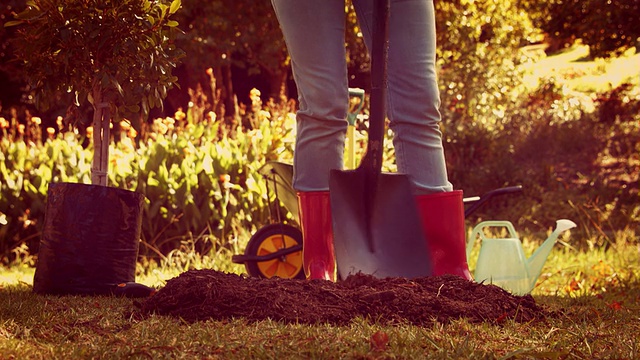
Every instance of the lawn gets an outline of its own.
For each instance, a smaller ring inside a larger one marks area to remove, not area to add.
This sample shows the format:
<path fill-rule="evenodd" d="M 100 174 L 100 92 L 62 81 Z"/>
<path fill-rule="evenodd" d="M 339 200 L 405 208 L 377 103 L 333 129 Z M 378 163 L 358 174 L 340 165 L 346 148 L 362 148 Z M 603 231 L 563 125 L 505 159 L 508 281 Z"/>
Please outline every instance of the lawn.
<path fill-rule="evenodd" d="M 640 358 L 640 340 L 637 335 L 640 330 L 640 287 L 638 281 L 640 258 L 633 234 L 621 234 L 620 241 L 608 249 L 576 250 L 569 245 L 571 236 L 565 237 L 552 253 L 533 292 L 534 298 L 549 314 L 544 320 L 521 323 L 510 320 L 471 323 L 464 318 L 420 327 L 407 324 L 380 324 L 374 319 L 356 319 L 347 326 L 286 324 L 268 320 L 250 322 L 241 318 L 223 321 L 205 321 L 190 323 L 172 317 L 155 315 L 144 318 L 135 317 L 138 300 L 106 296 L 44 296 L 31 293 L 29 270 L 21 269 L 4 270 L 3 287 L 0 293 L 0 358 L 66 359 L 77 358 L 119 359 L 205 358 L 237 359 L 260 358 L 520 358 Z M 156 276 L 139 275 L 138 282 L 152 284 L 158 280 Z M 19 276 L 8 282 L 9 272 Z M 533 243 L 527 243 L 527 252 L 533 251 Z M 167 274 L 166 281 L 174 275 Z"/>

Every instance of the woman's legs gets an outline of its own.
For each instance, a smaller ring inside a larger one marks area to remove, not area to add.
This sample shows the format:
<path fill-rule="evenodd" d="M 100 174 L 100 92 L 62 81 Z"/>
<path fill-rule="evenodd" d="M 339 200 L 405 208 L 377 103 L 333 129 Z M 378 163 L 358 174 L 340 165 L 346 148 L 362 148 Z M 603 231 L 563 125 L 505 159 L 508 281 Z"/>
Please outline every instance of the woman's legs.
<path fill-rule="evenodd" d="M 291 59 L 291 64 L 299 95 L 299 109 L 297 113 L 297 135 L 294 156 L 294 169 L 293 186 L 298 195 L 299 215 L 303 236 L 303 262 L 306 278 L 336 281 L 336 274 L 329 190 L 329 174 L 331 169 L 342 169 L 345 134 L 347 125 L 348 97 L 346 54 L 344 43 L 345 21 L 344 0 L 271 0 L 284 36 Z"/>
<path fill-rule="evenodd" d="M 335 260 L 333 254 L 333 240 L 330 222 L 328 183 L 330 169 L 342 169 L 348 98 L 348 92 L 344 35 L 344 0 L 272 0 L 291 57 L 292 67 L 298 90 L 300 107 L 297 116 L 297 138 L 294 159 L 294 187 L 298 192 L 304 241 L 303 256 L 307 277 L 335 280 Z M 461 192 L 449 193 L 456 196 L 424 195 L 453 190 L 447 178 L 440 129 L 439 96 L 435 65 L 435 29 L 434 6 L 432 0 L 391 0 L 389 36 L 388 82 L 389 86 L 388 115 L 394 135 L 394 144 L 399 171 L 408 175 L 413 182 L 431 254 L 445 254 L 435 259 L 435 273 L 453 273 L 468 278 L 464 248 L 464 219 L 460 212 L 448 211 L 442 214 L 447 221 L 434 221 L 434 214 L 448 204 L 457 208 L 462 207 Z M 368 0 L 353 0 L 368 47 L 371 48 L 372 1 Z M 443 231 L 443 224 L 454 224 L 451 230 Z"/>
<path fill-rule="evenodd" d="M 435 63 L 436 41 L 434 4 L 432 0 L 391 0 L 389 32 L 388 79 L 388 115 L 394 135 L 394 146 L 398 171 L 407 174 L 414 184 L 416 194 L 426 194 L 452 190 L 452 184 L 448 181 L 439 123 L 441 119 L 439 109 L 440 102 Z M 372 4 L 371 0 L 353 0 L 354 4 L 367 46 L 371 49 L 371 40 Z"/>
<path fill-rule="evenodd" d="M 292 69 L 299 95 L 299 109 L 297 113 L 297 136 L 294 154 L 294 172 L 293 187 L 298 191 L 328 191 L 329 175 L 331 169 L 342 169 L 348 105 L 348 94 L 346 52 L 344 43 L 345 33 L 345 21 L 344 0 L 271 0 L 282 30 L 291 59 Z"/>
<path fill-rule="evenodd" d="M 294 156 L 294 188 L 299 191 L 327 191 L 329 170 L 343 168 L 344 138 L 348 105 L 348 89 L 344 37 L 345 25 L 343 0 L 272 0 L 291 57 L 293 73 L 298 88 L 300 108 L 297 114 L 297 138 Z M 438 109 L 440 101 L 435 65 L 436 36 L 434 6 L 432 0 L 391 0 L 389 38 L 388 80 L 389 84 L 388 115 L 394 135 L 394 145 L 398 170 L 411 178 L 417 195 L 453 190 L 448 180 L 439 124 L 440 114 Z M 368 0 L 353 0 L 367 45 L 371 45 L 372 2 Z"/>

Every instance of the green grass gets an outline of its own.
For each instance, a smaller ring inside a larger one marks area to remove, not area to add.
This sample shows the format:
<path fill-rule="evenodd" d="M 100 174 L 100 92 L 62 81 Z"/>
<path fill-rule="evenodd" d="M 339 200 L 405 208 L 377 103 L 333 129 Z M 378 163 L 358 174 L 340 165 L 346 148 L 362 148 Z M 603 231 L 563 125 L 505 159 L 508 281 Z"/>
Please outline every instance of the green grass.
<path fill-rule="evenodd" d="M 632 242 L 636 235 L 632 232 L 621 235 L 618 241 L 606 250 L 602 247 L 580 250 L 571 247 L 566 236 L 554 249 L 533 292 L 535 300 L 557 314 L 542 322 L 522 324 L 508 321 L 498 325 L 469 323 L 465 320 L 422 327 L 408 325 L 384 326 L 361 318 L 345 327 L 322 325 L 287 325 L 269 321 L 249 323 L 241 319 L 226 322 L 210 321 L 189 324 L 174 318 L 154 316 L 141 321 L 130 315 L 135 308 L 135 300 L 113 297 L 54 296 L 34 294 L 31 290 L 32 267 L 14 267 L 0 271 L 3 283 L 0 292 L 0 358 L 33 359 L 121 359 L 206 358 L 235 359 L 258 358 L 355 358 L 363 359 L 402 358 L 640 358 L 640 319 L 638 315 L 640 308 L 640 258 L 637 245 Z M 158 286 L 185 269 L 163 272 L 160 266 L 137 277 L 137 281 Z M 530 253 L 536 245 L 525 236 L 526 253 Z M 194 269 L 211 265 L 210 259 L 201 260 Z M 386 334 L 388 342 L 376 340 L 375 333 Z"/>
<path fill-rule="evenodd" d="M 640 86 L 640 53 L 636 53 L 634 48 L 628 50 L 620 57 L 609 59 L 597 59 L 593 60 L 588 58 L 589 50 L 587 46 L 577 45 L 558 54 L 541 59 L 535 62 L 523 65 L 525 72 L 525 82 L 530 89 L 537 87 L 540 79 L 553 78 L 565 85 L 570 89 L 587 93 L 609 91 L 625 83 L 629 83 Z"/>

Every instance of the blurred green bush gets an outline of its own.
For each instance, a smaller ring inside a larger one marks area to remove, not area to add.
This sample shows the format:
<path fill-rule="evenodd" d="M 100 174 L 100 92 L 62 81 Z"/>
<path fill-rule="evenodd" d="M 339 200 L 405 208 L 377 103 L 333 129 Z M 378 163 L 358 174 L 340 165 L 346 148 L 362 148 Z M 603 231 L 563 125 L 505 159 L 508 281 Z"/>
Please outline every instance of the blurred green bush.
<path fill-rule="evenodd" d="M 161 256 L 178 247 L 185 238 L 197 239 L 196 250 L 205 253 L 214 245 L 225 246 L 241 237 L 244 242 L 258 228 L 269 223 L 269 202 L 265 180 L 257 170 L 269 160 L 291 161 L 293 118 L 283 106 L 251 113 L 256 129 L 223 129 L 218 121 L 193 122 L 188 116 L 177 122 L 175 118 L 157 119 L 140 139 L 127 123 L 122 123 L 117 139 L 111 145 L 109 185 L 139 192 L 146 196 L 143 218 L 141 256 Z M 20 255 L 11 252 L 25 243 L 32 252 L 37 251 L 40 227 L 43 221 L 48 183 L 53 182 L 73 182 L 90 183 L 91 150 L 82 146 L 84 138 L 71 131 L 62 131 L 39 141 L 25 141 L 24 135 L 17 132 L 14 138 L 5 127 L 0 144 L 0 253 L 5 263 Z"/>
<path fill-rule="evenodd" d="M 465 190 L 466 195 L 478 195 L 494 188 L 519 184 L 524 188 L 523 195 L 506 197 L 480 210 L 468 220 L 472 222 L 484 219 L 504 219 L 512 221 L 518 228 L 542 231 L 552 227 L 557 218 L 570 218 L 580 225 L 576 231 L 595 236 L 605 243 L 613 239 L 613 232 L 620 230 L 636 231 L 636 225 L 640 218 L 638 179 L 640 171 L 640 96 L 637 86 L 633 88 L 623 85 L 606 93 L 589 96 L 569 91 L 548 78 L 537 91 L 522 94 L 505 112 L 502 125 L 495 131 L 483 129 L 456 134 L 445 146 L 452 182 Z"/>
<path fill-rule="evenodd" d="M 484 219 L 502 219 L 512 221 L 520 231 L 547 231 L 559 217 L 578 222 L 578 231 L 607 245 L 618 230 L 631 230 L 640 219 L 637 182 L 640 162 L 640 98 L 633 88 L 625 86 L 594 97 L 595 111 L 585 112 L 584 99 L 549 81 L 536 91 L 522 94 L 505 110 L 498 127 L 480 126 L 464 132 L 447 133 L 446 151 L 451 181 L 469 197 L 503 186 L 521 184 L 525 193 L 497 199 L 467 218 L 469 227 Z M 188 117 L 156 119 L 145 134 L 138 136 L 124 124 L 111 148 L 110 185 L 141 192 L 147 197 L 143 219 L 141 255 L 147 257 L 163 257 L 189 239 L 195 251 L 203 253 L 222 247 L 242 249 L 252 232 L 269 223 L 269 202 L 275 195 L 267 193 L 267 183 L 257 170 L 269 160 L 292 161 L 294 118 L 288 107 L 271 105 L 246 113 L 256 125 L 254 129 L 225 128 L 217 121 L 194 122 Z M 52 134 L 46 139 L 38 141 L 25 140 L 19 132 L 14 136 L 4 127 L 0 144 L 0 253 L 5 264 L 19 257 L 25 243 L 31 253 L 36 251 L 44 212 L 48 182 L 56 181 L 89 183 L 91 150 L 82 146 L 84 138 L 71 131 Z M 387 148 L 385 168 L 392 168 L 392 148 Z"/>

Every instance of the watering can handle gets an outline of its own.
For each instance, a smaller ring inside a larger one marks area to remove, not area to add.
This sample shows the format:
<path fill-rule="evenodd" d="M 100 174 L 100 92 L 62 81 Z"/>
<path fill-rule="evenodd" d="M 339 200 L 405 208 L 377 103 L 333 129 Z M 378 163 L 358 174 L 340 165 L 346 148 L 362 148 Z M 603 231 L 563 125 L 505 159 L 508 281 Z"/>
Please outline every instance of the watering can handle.
<path fill-rule="evenodd" d="M 500 221 L 495 220 L 491 221 L 485 221 L 478 224 L 473 230 L 470 237 L 467 239 L 466 250 L 467 259 L 469 259 L 472 250 L 475 244 L 478 235 L 482 241 L 486 239 L 484 232 L 484 229 L 490 227 L 506 227 L 509 233 L 509 237 L 514 238 L 518 238 L 517 233 L 512 223 L 508 221 Z"/>

